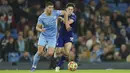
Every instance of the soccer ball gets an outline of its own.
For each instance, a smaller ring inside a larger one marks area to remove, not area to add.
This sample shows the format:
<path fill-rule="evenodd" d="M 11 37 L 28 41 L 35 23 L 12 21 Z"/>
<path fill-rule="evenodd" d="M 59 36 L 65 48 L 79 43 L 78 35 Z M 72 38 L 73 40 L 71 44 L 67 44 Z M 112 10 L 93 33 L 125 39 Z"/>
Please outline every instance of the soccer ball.
<path fill-rule="evenodd" d="M 68 70 L 73 71 L 77 70 L 78 66 L 76 62 L 72 61 L 68 63 Z"/>

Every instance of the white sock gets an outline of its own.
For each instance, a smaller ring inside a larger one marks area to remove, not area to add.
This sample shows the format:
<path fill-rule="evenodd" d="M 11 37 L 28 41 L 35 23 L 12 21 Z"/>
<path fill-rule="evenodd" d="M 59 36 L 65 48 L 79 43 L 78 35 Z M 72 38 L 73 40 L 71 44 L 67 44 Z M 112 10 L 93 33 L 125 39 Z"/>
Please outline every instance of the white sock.
<path fill-rule="evenodd" d="M 32 67 L 35 68 L 37 67 L 33 65 Z"/>

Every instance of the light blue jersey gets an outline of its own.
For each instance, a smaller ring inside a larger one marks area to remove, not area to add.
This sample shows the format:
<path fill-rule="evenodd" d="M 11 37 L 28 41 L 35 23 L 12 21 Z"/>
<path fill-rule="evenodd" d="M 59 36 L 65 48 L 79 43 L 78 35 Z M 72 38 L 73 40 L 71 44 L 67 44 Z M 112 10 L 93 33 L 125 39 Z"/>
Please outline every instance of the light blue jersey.
<path fill-rule="evenodd" d="M 55 48 L 56 41 L 57 31 L 57 19 L 60 14 L 61 16 L 61 11 L 57 10 L 53 10 L 52 13 L 52 15 L 50 16 L 48 16 L 44 13 L 39 16 L 37 24 L 41 24 L 44 26 L 42 28 L 46 29 L 45 30 L 45 32 L 41 32 L 40 35 L 38 43 L 38 45 L 45 46 L 47 42 L 48 47 L 52 47 Z"/>
<path fill-rule="evenodd" d="M 50 16 L 48 16 L 44 13 L 39 16 L 37 24 L 42 24 L 44 29 L 45 29 L 45 32 L 41 32 L 40 37 L 44 36 L 49 37 L 56 37 L 57 31 L 57 22 L 56 22 L 59 15 L 61 15 L 61 11 L 57 10 L 53 10 L 52 13 L 52 15 Z"/>

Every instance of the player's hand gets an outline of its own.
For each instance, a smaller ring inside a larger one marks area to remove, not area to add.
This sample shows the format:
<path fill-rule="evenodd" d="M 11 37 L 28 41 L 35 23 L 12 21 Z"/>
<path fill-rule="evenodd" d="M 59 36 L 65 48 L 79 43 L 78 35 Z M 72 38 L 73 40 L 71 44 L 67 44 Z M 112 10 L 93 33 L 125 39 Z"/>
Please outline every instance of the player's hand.
<path fill-rule="evenodd" d="M 63 19 L 60 15 L 58 18 L 62 20 Z"/>
<path fill-rule="evenodd" d="M 64 21 L 64 18 L 60 16 L 57 18 L 60 19 L 62 21 Z"/>
<path fill-rule="evenodd" d="M 45 32 L 45 28 L 43 28 L 39 31 L 44 32 Z"/>
<path fill-rule="evenodd" d="M 67 31 L 69 31 L 73 28 L 69 25 L 67 25 L 66 28 Z"/>

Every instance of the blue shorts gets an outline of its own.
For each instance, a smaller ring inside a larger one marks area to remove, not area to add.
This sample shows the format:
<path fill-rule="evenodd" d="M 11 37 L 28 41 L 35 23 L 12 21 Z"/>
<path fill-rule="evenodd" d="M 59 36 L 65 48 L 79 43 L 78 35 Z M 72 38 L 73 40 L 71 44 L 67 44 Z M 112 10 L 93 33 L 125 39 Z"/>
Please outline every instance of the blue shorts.
<path fill-rule="evenodd" d="M 73 44 L 73 36 L 59 36 L 57 42 L 56 47 L 64 47 L 65 43 L 72 42 Z"/>
<path fill-rule="evenodd" d="M 56 44 L 56 37 L 49 38 L 47 37 L 41 36 L 43 37 L 39 37 L 38 44 L 38 45 L 46 47 L 45 46 L 47 45 L 49 49 L 50 48 L 55 48 Z"/>

